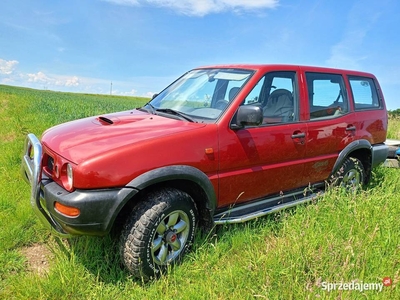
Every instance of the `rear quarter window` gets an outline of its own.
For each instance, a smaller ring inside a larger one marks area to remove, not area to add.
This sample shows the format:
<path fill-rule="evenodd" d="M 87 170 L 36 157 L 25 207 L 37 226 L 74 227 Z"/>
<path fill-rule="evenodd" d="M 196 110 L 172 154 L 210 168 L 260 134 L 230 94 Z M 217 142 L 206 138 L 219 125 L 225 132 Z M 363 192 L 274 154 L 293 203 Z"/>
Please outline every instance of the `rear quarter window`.
<path fill-rule="evenodd" d="M 372 78 L 350 76 L 349 81 L 354 102 L 355 110 L 377 109 L 383 107 L 377 93 L 376 87 Z"/>

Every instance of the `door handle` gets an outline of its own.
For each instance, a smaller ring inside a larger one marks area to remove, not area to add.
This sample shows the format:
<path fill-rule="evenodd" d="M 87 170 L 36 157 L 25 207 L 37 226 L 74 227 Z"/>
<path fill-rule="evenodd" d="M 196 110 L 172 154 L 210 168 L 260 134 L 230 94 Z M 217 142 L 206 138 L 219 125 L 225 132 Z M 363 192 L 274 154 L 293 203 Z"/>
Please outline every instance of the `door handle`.
<path fill-rule="evenodd" d="M 301 132 L 297 133 L 294 133 L 291 137 L 293 138 L 291 139 L 305 138 L 305 133 Z"/>
<path fill-rule="evenodd" d="M 346 129 L 346 131 L 356 131 L 356 127 L 353 125 L 349 125 Z"/>

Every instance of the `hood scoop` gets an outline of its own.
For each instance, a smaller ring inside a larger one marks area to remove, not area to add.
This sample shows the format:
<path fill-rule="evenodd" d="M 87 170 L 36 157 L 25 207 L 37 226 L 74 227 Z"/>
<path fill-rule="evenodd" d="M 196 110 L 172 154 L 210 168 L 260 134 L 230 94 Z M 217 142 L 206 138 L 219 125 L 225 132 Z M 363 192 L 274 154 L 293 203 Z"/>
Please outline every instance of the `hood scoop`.
<path fill-rule="evenodd" d="M 112 125 L 114 122 L 111 120 L 105 117 L 101 116 L 98 118 L 101 124 L 102 123 L 104 125 Z"/>
<path fill-rule="evenodd" d="M 104 116 L 99 116 L 101 117 L 97 117 L 94 122 L 96 124 L 108 126 L 109 125 L 113 125 L 114 123 L 118 123 L 118 119 L 116 117 L 115 120 L 108 118 Z"/>

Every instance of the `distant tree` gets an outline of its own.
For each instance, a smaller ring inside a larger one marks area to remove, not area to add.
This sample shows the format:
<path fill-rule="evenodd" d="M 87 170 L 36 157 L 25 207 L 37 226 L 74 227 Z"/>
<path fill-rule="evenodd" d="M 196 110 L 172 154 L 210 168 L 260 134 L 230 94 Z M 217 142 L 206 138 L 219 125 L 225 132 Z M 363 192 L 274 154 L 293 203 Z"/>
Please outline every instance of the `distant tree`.
<path fill-rule="evenodd" d="M 390 117 L 400 117 L 400 107 L 399 109 L 393 110 L 389 110 L 388 113 Z"/>

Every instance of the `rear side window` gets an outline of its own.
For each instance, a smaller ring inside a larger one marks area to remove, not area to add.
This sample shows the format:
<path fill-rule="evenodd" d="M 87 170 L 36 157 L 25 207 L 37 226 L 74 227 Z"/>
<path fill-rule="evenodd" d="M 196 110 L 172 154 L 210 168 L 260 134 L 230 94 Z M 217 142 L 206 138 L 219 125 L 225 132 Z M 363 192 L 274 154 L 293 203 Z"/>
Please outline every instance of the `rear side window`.
<path fill-rule="evenodd" d="M 371 109 L 381 108 L 381 103 L 379 99 L 373 79 L 369 78 L 350 76 L 349 80 L 352 91 L 355 107 L 356 110 Z"/>
<path fill-rule="evenodd" d="M 334 118 L 347 113 L 349 107 L 347 93 L 345 87 L 343 78 L 341 75 L 337 74 L 315 73 L 307 72 L 306 76 L 309 98 L 310 119 L 327 118 Z"/>

